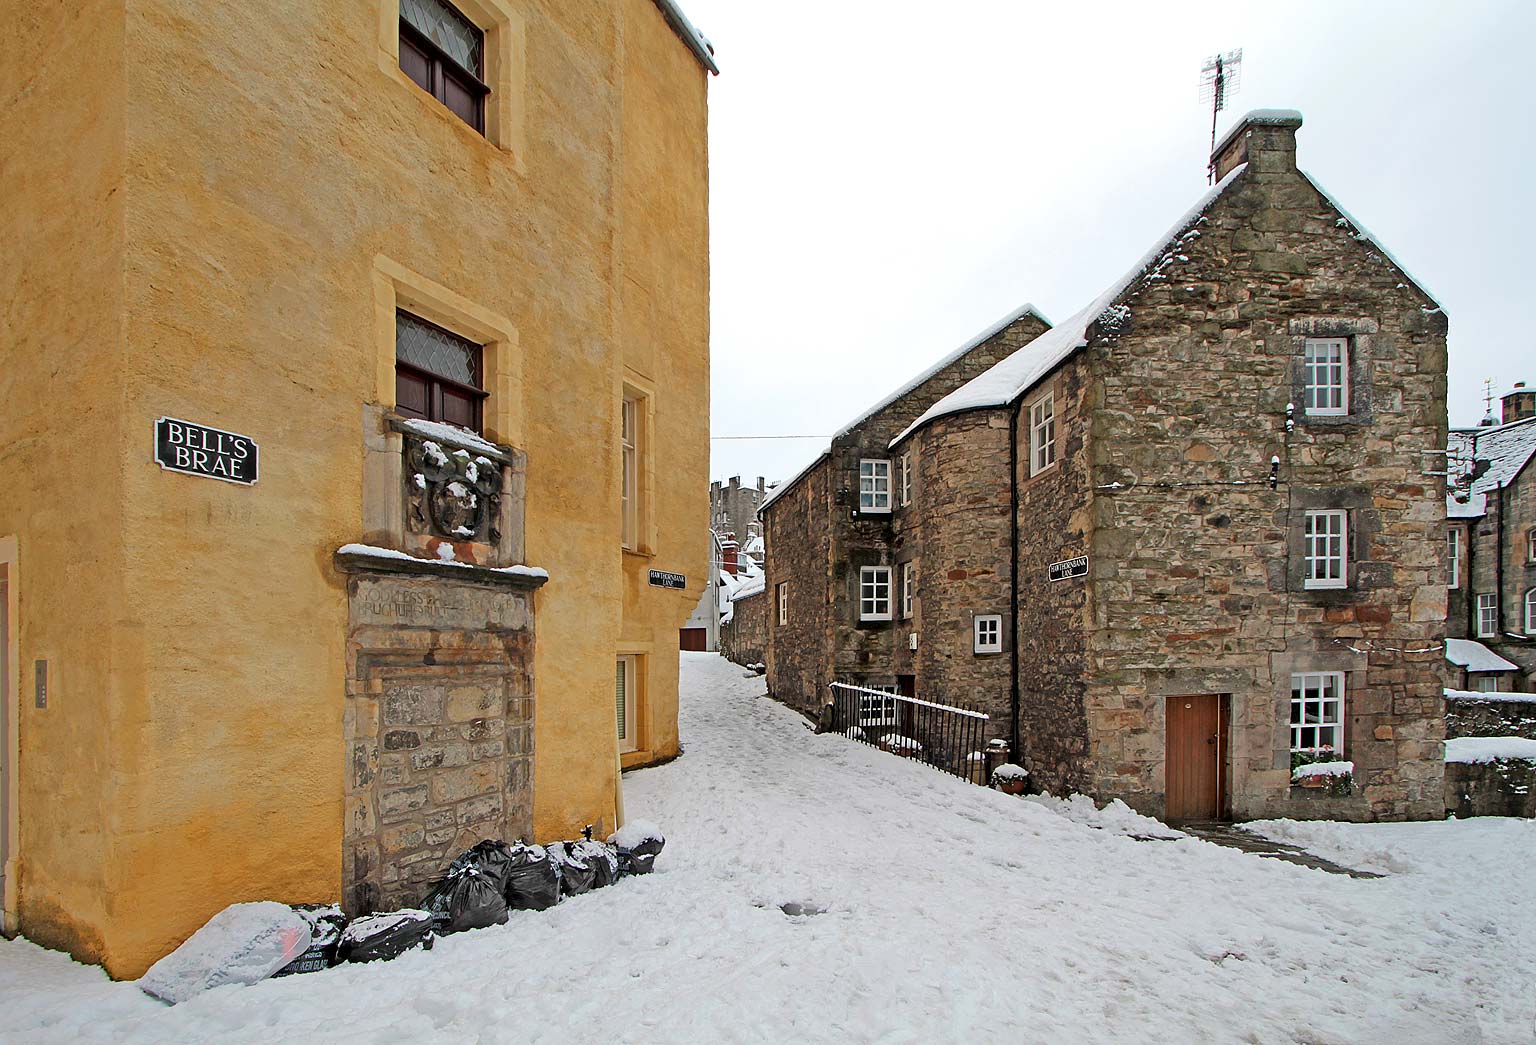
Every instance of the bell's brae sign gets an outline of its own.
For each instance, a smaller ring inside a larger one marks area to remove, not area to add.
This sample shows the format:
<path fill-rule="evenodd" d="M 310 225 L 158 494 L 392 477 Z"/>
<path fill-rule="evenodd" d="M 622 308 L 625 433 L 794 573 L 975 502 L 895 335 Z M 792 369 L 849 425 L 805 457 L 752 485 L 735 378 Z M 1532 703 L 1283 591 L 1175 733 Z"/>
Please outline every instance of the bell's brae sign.
<path fill-rule="evenodd" d="M 253 485 L 259 477 L 259 449 L 254 440 L 249 437 L 169 417 L 162 417 L 155 422 L 154 458 L 163 469 L 245 485 Z"/>

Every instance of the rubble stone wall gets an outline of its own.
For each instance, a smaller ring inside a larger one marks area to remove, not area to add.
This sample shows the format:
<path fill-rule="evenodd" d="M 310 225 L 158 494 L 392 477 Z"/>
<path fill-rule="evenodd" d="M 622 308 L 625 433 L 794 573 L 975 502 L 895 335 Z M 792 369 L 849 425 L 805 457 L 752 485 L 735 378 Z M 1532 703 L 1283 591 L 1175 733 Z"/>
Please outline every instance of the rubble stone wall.
<path fill-rule="evenodd" d="M 483 837 L 532 839 L 534 722 L 532 597 L 528 594 L 438 578 L 353 574 L 348 580 L 350 620 L 345 730 L 347 755 L 343 864 L 343 905 L 351 915 L 418 905 L 454 856 Z"/>
<path fill-rule="evenodd" d="M 734 612 L 730 621 L 722 624 L 720 630 L 720 652 L 727 659 L 742 665 L 765 663 L 768 635 L 771 599 L 765 591 L 733 601 Z"/>
<path fill-rule="evenodd" d="M 1461 737 L 1515 736 L 1536 739 L 1536 702 L 1529 700 L 1511 700 L 1458 698 L 1446 700 L 1446 739 Z"/>
<path fill-rule="evenodd" d="M 767 626 L 766 662 L 769 694 L 780 701 L 815 718 L 831 678 L 829 672 L 830 641 L 828 575 L 831 535 L 828 519 L 831 503 L 828 464 L 824 461 L 817 464 L 764 512 L 766 561 L 765 594 L 773 608 Z M 781 626 L 777 614 L 778 584 L 787 583 L 787 620 Z"/>

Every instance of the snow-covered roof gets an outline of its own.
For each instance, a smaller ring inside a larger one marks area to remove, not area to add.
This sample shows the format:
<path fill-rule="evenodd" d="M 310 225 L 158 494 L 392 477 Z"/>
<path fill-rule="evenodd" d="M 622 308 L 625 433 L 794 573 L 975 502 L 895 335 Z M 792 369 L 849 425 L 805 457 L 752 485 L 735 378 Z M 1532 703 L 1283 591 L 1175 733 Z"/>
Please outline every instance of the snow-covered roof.
<path fill-rule="evenodd" d="M 822 450 L 816 457 L 786 480 L 778 482 L 767 494 L 757 510 L 759 515 L 811 471 L 830 454 L 830 448 Z"/>
<path fill-rule="evenodd" d="M 1469 671 L 1480 672 L 1498 672 L 1519 670 L 1517 666 L 1495 653 L 1480 642 L 1467 639 L 1446 638 L 1445 659 Z"/>
<path fill-rule="evenodd" d="M 762 574 L 750 579 L 745 583 L 736 588 L 729 597 L 732 602 L 741 600 L 750 596 L 762 593 L 765 589 L 765 578 Z"/>
<path fill-rule="evenodd" d="M 718 75 L 720 70 L 715 60 L 711 41 L 693 25 L 674 0 L 654 0 L 665 19 L 682 41 L 687 45 L 701 65 L 711 73 Z"/>
<path fill-rule="evenodd" d="M 1472 482 L 1471 491 L 1474 497 L 1507 486 L 1521 471 L 1536 453 L 1536 418 L 1527 418 L 1506 424 L 1488 427 L 1451 430 L 1450 437 L 1452 471 L 1471 468 L 1473 460 L 1487 460 L 1490 466 L 1487 472 Z"/>
<path fill-rule="evenodd" d="M 1208 207 L 1244 172 L 1246 164 L 1239 164 L 1215 185 L 1131 268 L 1086 307 L 1060 325 L 1049 330 L 933 405 L 890 444 L 894 446 L 934 418 L 971 410 L 1003 406 L 1015 400 L 1086 343 L 1087 329 L 1142 277 L 1177 258 L 1177 243 Z"/>

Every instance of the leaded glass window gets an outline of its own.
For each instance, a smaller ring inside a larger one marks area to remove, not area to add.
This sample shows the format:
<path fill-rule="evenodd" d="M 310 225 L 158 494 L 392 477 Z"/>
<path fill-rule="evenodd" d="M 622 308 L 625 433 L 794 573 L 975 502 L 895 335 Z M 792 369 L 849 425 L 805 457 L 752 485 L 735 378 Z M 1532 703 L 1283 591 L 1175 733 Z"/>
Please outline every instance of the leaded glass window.
<path fill-rule="evenodd" d="M 443 0 L 400 0 L 400 33 L 399 64 L 403 72 L 477 131 L 484 132 L 484 99 L 490 93 L 485 81 L 484 60 L 484 33 L 459 11 Z"/>
<path fill-rule="evenodd" d="M 483 80 L 483 33 L 458 10 L 441 0 L 400 0 L 401 19 L 424 36 L 465 71 Z"/>
<path fill-rule="evenodd" d="M 483 346 L 403 311 L 397 311 L 396 337 L 397 365 L 396 407 L 399 412 L 408 416 L 446 422 L 479 431 L 482 417 L 482 403 L 485 398 L 482 370 Z"/>

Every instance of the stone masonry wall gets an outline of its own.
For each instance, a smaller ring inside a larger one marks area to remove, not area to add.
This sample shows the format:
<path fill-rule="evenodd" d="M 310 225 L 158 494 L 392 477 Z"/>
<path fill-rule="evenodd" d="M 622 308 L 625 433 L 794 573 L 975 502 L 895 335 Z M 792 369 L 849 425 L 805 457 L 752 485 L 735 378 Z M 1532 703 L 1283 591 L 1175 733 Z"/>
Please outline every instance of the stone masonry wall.
<path fill-rule="evenodd" d="M 767 623 L 768 640 L 765 659 L 770 696 L 814 718 L 817 714 L 831 680 L 829 669 L 830 647 L 828 568 L 830 553 L 828 465 L 823 460 L 772 504 L 763 516 L 766 555 L 765 594 L 774 608 Z M 786 624 L 778 624 L 777 608 L 779 584 L 788 584 Z"/>
<path fill-rule="evenodd" d="M 720 626 L 720 653 L 730 661 L 743 665 L 765 663 L 771 600 L 766 591 L 733 601 L 734 612 L 730 621 Z"/>
<path fill-rule="evenodd" d="M 355 574 L 348 579 L 350 621 L 345 732 L 348 752 L 343 857 L 343 902 L 350 915 L 419 905 L 436 877 L 460 851 L 484 837 L 532 838 L 533 688 L 531 595 L 437 578 Z"/>
<path fill-rule="evenodd" d="M 1443 479 L 1433 475 L 1433 452 L 1445 447 L 1445 316 L 1294 169 L 1294 130 L 1266 127 L 1249 145 L 1248 166 L 1123 302 L 1111 329 L 1090 330 L 1090 352 L 1104 390 L 1093 420 L 1096 504 L 1093 678 L 1087 701 L 1094 734 L 1144 727 L 1146 744 L 1093 766 L 1094 791 L 1159 815 L 1164 789 L 1164 700 L 1180 694 L 1218 693 L 1230 696 L 1230 810 L 1238 817 L 1293 815 L 1369 819 L 1438 816 L 1443 810 L 1442 707 L 1445 583 Z M 1290 786 L 1289 701 L 1292 671 L 1345 671 L 1345 755 L 1356 763 L 1354 795 L 1323 801 Z M 1299 409 L 1302 347 L 1308 336 L 1345 336 L 1350 344 L 1351 408 L 1346 417 L 1308 417 Z M 1301 581 L 1303 511 L 1326 505 L 1350 510 L 1349 586 L 1340 590 L 1304 590 Z M 1286 433 L 1287 403 L 1297 403 L 1295 431 Z M 1276 489 L 1269 484 L 1271 457 L 1279 457 Z"/>
<path fill-rule="evenodd" d="M 991 716 L 986 738 L 1010 735 L 1011 632 L 1009 586 L 1011 574 L 1008 469 L 1009 414 L 1003 409 L 975 411 L 938 419 L 895 449 L 909 456 L 914 477 L 912 506 L 895 514 L 892 548 L 896 563 L 913 563 L 913 618 L 897 620 L 893 673 L 914 675 L 916 696 L 934 702 L 978 708 Z M 978 655 L 974 650 L 974 618 L 979 614 L 1002 615 L 1002 651 Z M 915 633 L 919 641 L 914 651 L 908 638 Z"/>
<path fill-rule="evenodd" d="M 1461 697 L 1446 700 L 1446 738 L 1514 736 L 1536 739 L 1536 701 L 1528 697 L 1522 700 L 1476 699 Z"/>

